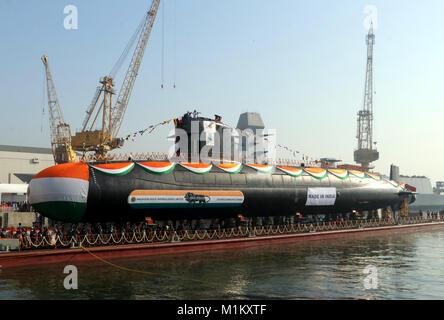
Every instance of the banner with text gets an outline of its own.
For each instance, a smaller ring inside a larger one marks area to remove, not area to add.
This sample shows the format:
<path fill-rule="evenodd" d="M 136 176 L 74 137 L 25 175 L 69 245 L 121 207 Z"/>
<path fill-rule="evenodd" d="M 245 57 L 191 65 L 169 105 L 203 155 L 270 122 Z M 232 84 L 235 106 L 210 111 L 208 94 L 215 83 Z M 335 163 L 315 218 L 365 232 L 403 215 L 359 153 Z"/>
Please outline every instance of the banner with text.
<path fill-rule="evenodd" d="M 335 204 L 336 196 L 336 188 L 308 188 L 307 193 L 307 197 L 306 206 L 331 206 Z"/>

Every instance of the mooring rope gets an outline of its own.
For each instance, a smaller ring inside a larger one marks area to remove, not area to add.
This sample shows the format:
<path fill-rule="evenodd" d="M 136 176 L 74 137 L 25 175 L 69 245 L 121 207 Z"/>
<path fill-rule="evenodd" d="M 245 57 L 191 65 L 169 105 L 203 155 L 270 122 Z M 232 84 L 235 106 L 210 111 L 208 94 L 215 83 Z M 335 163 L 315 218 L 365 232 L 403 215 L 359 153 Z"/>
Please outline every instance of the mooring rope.
<path fill-rule="evenodd" d="M 98 260 L 108 265 L 118 269 L 124 271 L 154 276 L 155 275 L 159 275 L 172 278 L 200 283 L 205 285 L 216 286 L 226 286 L 227 284 L 191 278 L 170 274 L 159 272 L 155 272 L 135 269 L 129 268 L 119 265 L 113 263 L 105 259 L 104 259 L 93 253 L 87 248 L 80 244 L 80 248 Z M 268 295 L 272 294 L 277 295 L 284 297 L 288 297 L 289 296 L 282 293 L 268 290 L 264 290 L 255 288 L 254 290 L 257 292 L 261 292 Z"/>

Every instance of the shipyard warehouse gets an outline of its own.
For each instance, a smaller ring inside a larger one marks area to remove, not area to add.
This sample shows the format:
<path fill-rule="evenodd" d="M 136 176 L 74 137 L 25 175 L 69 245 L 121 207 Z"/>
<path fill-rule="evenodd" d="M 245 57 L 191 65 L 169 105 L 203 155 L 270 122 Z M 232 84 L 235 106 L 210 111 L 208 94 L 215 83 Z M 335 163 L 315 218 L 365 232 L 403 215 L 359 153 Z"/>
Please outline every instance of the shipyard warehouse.
<path fill-rule="evenodd" d="M 28 185 L 34 175 L 43 170 L 54 165 L 53 153 L 50 148 L 29 147 L 24 146 L 0 145 L 0 201 L 1 205 L 0 212 L 0 227 L 3 228 L 23 226 L 30 227 L 36 222 L 47 224 L 44 218 L 33 212 L 28 212 L 30 209 L 27 196 Z"/>
<path fill-rule="evenodd" d="M 0 184 L 28 184 L 34 175 L 44 169 L 54 165 L 52 150 L 49 148 L 27 147 L 23 146 L 0 145 Z M 7 201 L 8 197 L 5 194 L 1 201 Z M 8 201 L 14 201 L 13 199 Z"/>

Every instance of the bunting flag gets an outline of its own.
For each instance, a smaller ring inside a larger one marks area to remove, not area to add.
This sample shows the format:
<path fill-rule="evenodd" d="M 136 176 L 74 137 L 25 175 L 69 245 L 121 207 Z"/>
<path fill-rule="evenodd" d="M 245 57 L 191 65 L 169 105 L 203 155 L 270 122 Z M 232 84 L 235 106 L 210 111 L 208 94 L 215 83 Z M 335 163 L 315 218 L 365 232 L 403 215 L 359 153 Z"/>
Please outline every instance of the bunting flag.
<path fill-rule="evenodd" d="M 277 147 L 281 148 L 293 153 L 293 154 L 298 153 L 300 152 L 298 151 L 293 149 L 286 146 L 284 146 L 280 144 L 276 144 Z M 267 141 L 269 140 L 265 138 Z"/>
<path fill-rule="evenodd" d="M 354 170 L 338 169 L 331 168 L 327 169 L 315 167 L 309 168 L 301 168 L 277 165 L 275 168 L 293 177 L 300 177 L 305 172 L 312 177 L 321 180 L 325 178 L 330 174 L 340 179 L 344 179 L 348 178 L 350 174 L 361 179 L 371 178 L 377 181 L 385 181 L 397 188 L 404 190 L 406 189 L 405 184 L 386 179 L 376 174 Z M 171 172 L 176 168 L 176 163 L 172 162 L 148 161 L 150 162 L 137 162 L 109 163 L 94 165 L 89 165 L 95 170 L 107 175 L 116 176 L 122 176 L 129 173 L 137 166 L 150 174 L 163 175 Z M 229 174 L 238 174 L 242 170 L 244 165 L 249 167 L 260 173 L 271 174 L 274 166 L 270 165 L 249 163 L 251 164 L 233 163 L 221 163 L 213 165 Z M 206 174 L 211 171 L 213 164 L 184 162 L 179 162 L 179 165 L 196 174 Z"/>
<path fill-rule="evenodd" d="M 131 138 L 131 141 L 134 142 L 137 136 L 137 135 L 142 136 L 147 130 L 150 135 L 157 127 L 168 124 L 172 121 L 173 121 L 175 127 L 182 123 L 182 119 L 176 118 L 172 118 L 174 119 L 165 120 L 165 121 L 150 125 L 146 128 L 127 135 L 124 139 L 127 141 Z M 294 154 L 292 155 L 294 156 L 300 152 L 296 150 L 280 144 L 275 144 L 276 148 L 280 148 L 288 151 Z M 256 134 L 252 133 L 248 130 L 241 130 L 241 133 L 245 134 L 247 136 L 252 136 L 257 137 Z M 265 137 L 263 138 L 265 141 L 269 141 L 269 139 Z M 226 127 L 233 129 L 232 127 L 228 126 Z"/>
<path fill-rule="evenodd" d="M 105 174 L 109 175 L 118 176 L 125 175 L 131 171 L 134 167 L 134 163 L 109 163 L 107 164 L 103 164 L 91 166 L 95 169 Z"/>
<path fill-rule="evenodd" d="M 175 163 L 167 162 L 139 162 L 136 164 L 149 173 L 153 174 L 162 175 L 167 174 L 174 170 L 175 166 Z"/>
<path fill-rule="evenodd" d="M 196 174 L 204 174 L 209 173 L 212 167 L 212 164 L 196 163 L 184 163 L 180 162 L 179 164 L 183 167 Z"/>
<path fill-rule="evenodd" d="M 270 173 L 272 171 L 273 167 L 269 165 L 257 164 L 245 164 L 249 167 L 252 168 L 261 173 Z"/>
<path fill-rule="evenodd" d="M 305 168 L 304 171 L 313 177 L 317 179 L 322 179 L 326 177 L 327 175 L 327 170 L 320 168 Z"/>
<path fill-rule="evenodd" d="M 362 179 L 366 178 L 366 174 L 363 172 L 356 170 L 349 170 L 350 173 L 359 178 Z"/>
<path fill-rule="evenodd" d="M 380 176 L 370 173 L 367 172 L 366 175 L 378 181 L 381 181 L 382 178 Z"/>
<path fill-rule="evenodd" d="M 385 180 L 395 187 L 400 188 L 402 189 L 401 185 L 395 181 L 387 179 Z"/>
<path fill-rule="evenodd" d="M 349 174 L 347 170 L 343 169 L 328 169 L 329 173 L 330 173 L 337 177 L 341 179 L 345 179 L 349 177 Z"/>
<path fill-rule="evenodd" d="M 295 158 L 296 156 L 296 154 L 301 152 L 296 150 L 280 144 L 275 144 L 275 147 L 278 148 L 284 149 L 292 153 Z M 251 134 L 247 129 L 243 130 L 239 130 L 247 136 L 251 136 Z M 263 138 L 265 141 L 269 141 L 269 139 L 265 137 Z M 252 134 L 255 137 L 257 137 L 256 134 Z M 307 155 L 307 159 L 308 161 L 308 157 Z"/>
<path fill-rule="evenodd" d="M 400 188 L 405 191 L 409 191 L 409 190 L 406 185 L 406 183 L 400 182 L 399 185 Z"/>
<path fill-rule="evenodd" d="M 243 166 L 242 165 L 241 163 L 228 163 L 224 164 L 215 164 L 215 166 L 219 168 L 225 172 L 232 174 L 236 174 L 240 172 L 241 171 Z"/>
<path fill-rule="evenodd" d="M 149 130 L 149 134 L 153 132 L 157 127 L 163 125 L 168 124 L 172 121 L 174 121 L 175 126 L 177 127 L 178 119 L 170 119 L 156 124 L 150 125 L 146 128 L 133 133 L 128 135 L 123 139 L 128 140 L 131 138 L 132 135 L 132 141 L 134 141 L 137 135 L 138 135 L 142 136 L 145 132 Z"/>
<path fill-rule="evenodd" d="M 298 168 L 291 167 L 285 166 L 276 166 L 276 168 L 291 176 L 296 177 L 298 177 L 302 175 L 303 171 L 302 169 Z"/>

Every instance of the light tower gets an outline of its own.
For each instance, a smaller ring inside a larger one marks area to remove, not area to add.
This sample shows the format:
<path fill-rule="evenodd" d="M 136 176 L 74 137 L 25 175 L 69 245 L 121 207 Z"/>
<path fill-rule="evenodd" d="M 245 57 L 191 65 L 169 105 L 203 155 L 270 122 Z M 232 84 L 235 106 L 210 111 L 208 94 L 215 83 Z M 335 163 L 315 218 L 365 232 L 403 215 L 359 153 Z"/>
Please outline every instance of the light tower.
<path fill-rule="evenodd" d="M 377 150 L 373 148 L 372 132 L 373 128 L 373 52 L 373 48 L 375 41 L 375 36 L 373 32 L 373 25 L 371 22 L 368 35 L 366 36 L 367 50 L 367 60 L 365 86 L 363 108 L 358 113 L 357 135 L 358 143 L 358 148 L 354 152 L 354 161 L 358 163 L 363 167 L 368 169 L 371 161 L 372 162 L 380 158 Z"/>

